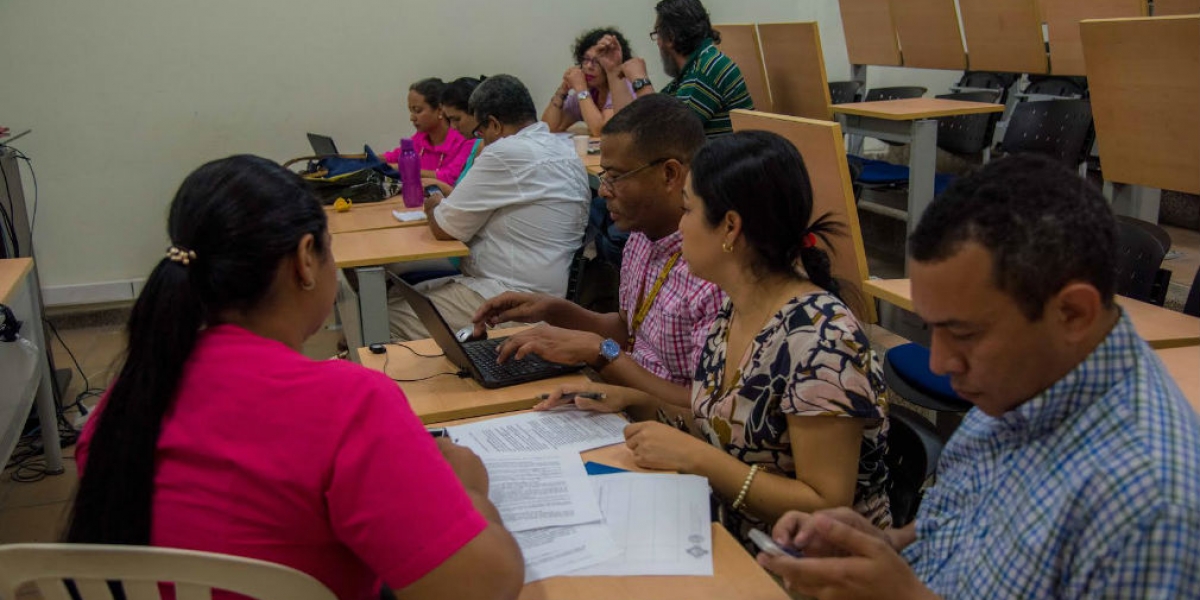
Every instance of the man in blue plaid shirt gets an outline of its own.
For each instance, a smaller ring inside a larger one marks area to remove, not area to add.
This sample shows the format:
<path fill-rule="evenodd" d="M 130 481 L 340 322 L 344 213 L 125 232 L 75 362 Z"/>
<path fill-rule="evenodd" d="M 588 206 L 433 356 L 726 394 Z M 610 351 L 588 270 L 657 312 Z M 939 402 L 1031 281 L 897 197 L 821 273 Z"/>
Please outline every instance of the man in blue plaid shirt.
<path fill-rule="evenodd" d="M 1117 233 L 1109 207 L 1095 188 L 1050 159 L 1019 155 L 995 161 L 974 175 L 959 180 L 929 207 L 909 244 L 914 308 L 932 328 L 931 369 L 949 375 L 955 391 L 975 405 L 948 443 L 938 465 L 938 480 L 923 499 L 914 526 L 882 532 L 848 509 L 784 515 L 774 528 L 775 541 L 802 549 L 804 558 L 759 556 L 760 563 L 782 576 L 789 588 L 819 598 L 1200 598 L 1200 423 L 1175 383 L 1114 301 Z"/>

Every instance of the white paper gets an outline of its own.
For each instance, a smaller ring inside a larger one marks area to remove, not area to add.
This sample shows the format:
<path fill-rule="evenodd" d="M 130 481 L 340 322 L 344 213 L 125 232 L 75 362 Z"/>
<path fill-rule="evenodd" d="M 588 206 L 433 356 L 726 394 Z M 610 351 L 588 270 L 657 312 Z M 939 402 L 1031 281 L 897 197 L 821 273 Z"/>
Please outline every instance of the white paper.
<path fill-rule="evenodd" d="M 555 451 L 553 452 L 485 455 L 481 457 L 487 469 L 489 478 L 489 498 L 498 510 L 505 526 L 511 533 L 547 527 L 599 522 L 602 518 L 596 495 L 578 452 Z"/>
<path fill-rule="evenodd" d="M 507 417 L 486 420 L 447 428 L 448 434 L 455 443 L 468 447 L 481 456 L 488 454 L 553 450 L 580 452 L 596 448 L 624 442 L 624 429 L 629 423 L 622 417 L 615 414 L 605 414 L 583 411 L 552 412 L 536 411 Z"/>
<path fill-rule="evenodd" d="M 403 222 L 412 222 L 425 221 L 427 218 L 423 211 L 405 211 L 393 210 L 392 213 L 397 220 Z"/>
<path fill-rule="evenodd" d="M 522 552 L 525 562 L 525 583 L 566 574 L 579 569 L 602 563 L 617 556 L 619 552 L 608 532 L 608 528 L 602 524 L 556 527 L 519 532 L 513 534 Z"/>
<path fill-rule="evenodd" d="M 591 477 L 592 482 L 599 496 L 604 522 L 621 554 L 612 560 L 570 572 L 572 576 L 608 575 L 613 576 L 654 575 L 680 575 L 709 576 L 713 575 L 711 519 L 707 478 L 689 475 L 621 473 Z"/>

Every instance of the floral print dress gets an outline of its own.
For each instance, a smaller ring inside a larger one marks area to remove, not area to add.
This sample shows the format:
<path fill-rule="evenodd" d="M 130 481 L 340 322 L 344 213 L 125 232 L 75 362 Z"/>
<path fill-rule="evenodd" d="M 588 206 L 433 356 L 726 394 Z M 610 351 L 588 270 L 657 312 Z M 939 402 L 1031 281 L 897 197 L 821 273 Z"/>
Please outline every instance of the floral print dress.
<path fill-rule="evenodd" d="M 702 352 L 692 388 L 692 405 L 698 427 L 708 441 L 745 463 L 777 475 L 792 478 L 796 475 L 786 416 L 835 416 L 867 419 L 863 431 L 853 508 L 882 529 L 892 523 L 886 489 L 886 396 L 880 363 L 855 317 L 837 297 L 827 292 L 818 292 L 791 299 L 769 321 L 751 343 L 729 390 L 722 390 L 732 305 L 726 299 L 711 329 Z M 749 548 L 747 534 L 751 527 L 770 533 L 770 524 L 730 508 L 733 498 L 720 498 L 719 520 Z"/>

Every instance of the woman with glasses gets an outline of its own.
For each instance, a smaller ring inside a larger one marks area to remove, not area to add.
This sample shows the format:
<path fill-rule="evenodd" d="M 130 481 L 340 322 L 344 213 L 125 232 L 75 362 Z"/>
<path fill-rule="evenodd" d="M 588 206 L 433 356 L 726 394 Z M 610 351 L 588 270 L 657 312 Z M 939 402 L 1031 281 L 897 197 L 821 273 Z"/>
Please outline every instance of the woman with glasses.
<path fill-rule="evenodd" d="M 628 42 L 618 30 L 610 28 L 599 28 L 584 33 L 575 42 L 573 51 L 576 64 L 564 73 L 563 80 L 543 112 L 541 120 L 549 125 L 551 132 L 563 132 L 579 121 L 585 121 L 591 136 L 598 137 L 604 125 L 614 114 L 614 94 L 622 94 L 625 101 L 617 103 L 622 106 L 632 100 L 633 92 L 630 82 L 624 79 L 621 73 L 621 63 L 630 60 L 631 54 Z M 613 49 L 606 54 L 620 55 L 621 61 L 608 64 L 600 60 L 600 55 L 609 47 Z"/>
<path fill-rule="evenodd" d="M 607 385 L 565 386 L 536 408 L 546 409 L 567 403 L 564 393 L 587 391 L 604 393 L 602 400 L 573 399 L 579 409 L 607 412 L 626 411 L 635 422 L 624 431 L 638 466 L 706 476 L 721 503 L 720 520 L 747 545 L 751 528 L 769 532 L 771 524 L 788 510 L 810 511 L 848 505 L 882 529 L 892 522 L 886 489 L 886 401 L 881 366 L 861 325 L 843 301 L 827 255 L 816 243 L 837 228 L 824 217 L 813 220 L 813 193 L 802 157 L 789 141 L 773 133 L 750 130 L 711 140 L 694 157 L 679 225 L 683 257 L 693 275 L 716 284 L 727 296 L 701 348 L 689 394 L 658 397 L 638 390 Z"/>

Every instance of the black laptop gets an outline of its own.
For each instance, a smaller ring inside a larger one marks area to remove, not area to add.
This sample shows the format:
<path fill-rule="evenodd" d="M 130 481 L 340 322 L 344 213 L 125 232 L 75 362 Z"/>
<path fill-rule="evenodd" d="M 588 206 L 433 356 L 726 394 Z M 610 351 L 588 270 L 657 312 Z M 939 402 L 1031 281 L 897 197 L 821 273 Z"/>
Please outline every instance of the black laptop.
<path fill-rule="evenodd" d="M 485 388 L 496 388 L 563 375 L 581 369 L 583 365 L 567 365 L 549 362 L 531 354 L 520 360 L 510 359 L 502 365 L 497 363 L 497 348 L 503 342 L 503 338 L 459 342 L 455 334 L 430 300 L 399 277 L 393 277 L 402 295 L 413 309 L 432 337 L 448 358 L 454 365 L 469 372 L 473 378 Z"/>
<path fill-rule="evenodd" d="M 307 136 L 311 146 L 315 155 L 320 156 L 338 155 L 339 153 L 335 144 L 331 137 L 312 133 L 308 133 Z"/>

